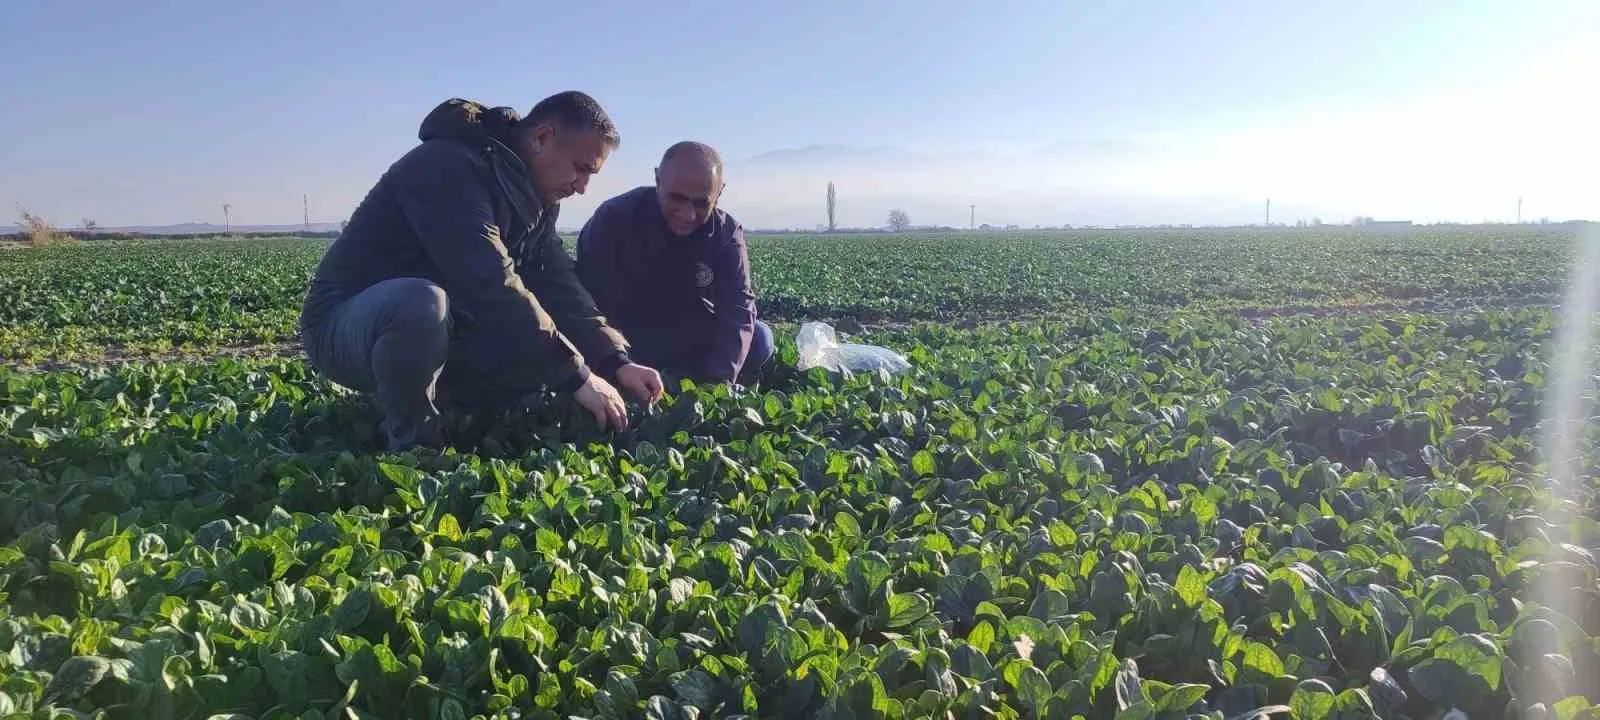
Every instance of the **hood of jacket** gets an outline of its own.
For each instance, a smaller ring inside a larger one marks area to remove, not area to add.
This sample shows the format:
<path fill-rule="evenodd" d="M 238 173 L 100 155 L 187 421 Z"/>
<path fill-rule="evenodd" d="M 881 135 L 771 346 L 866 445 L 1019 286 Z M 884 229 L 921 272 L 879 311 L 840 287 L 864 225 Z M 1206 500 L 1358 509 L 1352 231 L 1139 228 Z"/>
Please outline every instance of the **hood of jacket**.
<path fill-rule="evenodd" d="M 509 149 L 509 136 L 511 128 L 521 118 L 514 109 L 507 107 L 490 107 L 478 102 L 459 98 L 453 98 L 438 105 L 426 115 L 419 128 L 418 137 L 422 141 L 445 138 L 456 139 L 476 144 L 489 139 L 497 141 Z"/>
<path fill-rule="evenodd" d="M 521 117 L 514 109 L 507 107 L 491 107 L 475 101 L 458 98 L 452 98 L 435 107 L 422 121 L 417 135 L 422 142 L 439 139 L 457 140 L 484 149 L 490 160 L 495 184 L 499 191 L 512 201 L 518 215 L 525 225 L 534 226 L 547 215 L 553 220 L 555 206 L 542 203 L 535 194 L 531 174 L 523 161 L 511 148 L 510 131 Z"/>

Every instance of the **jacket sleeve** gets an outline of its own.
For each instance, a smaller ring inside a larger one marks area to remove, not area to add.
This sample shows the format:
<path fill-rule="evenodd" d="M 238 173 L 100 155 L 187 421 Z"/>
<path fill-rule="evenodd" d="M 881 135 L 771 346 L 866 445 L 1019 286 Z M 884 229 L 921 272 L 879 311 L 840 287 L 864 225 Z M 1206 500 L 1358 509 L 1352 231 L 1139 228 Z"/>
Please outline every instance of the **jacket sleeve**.
<path fill-rule="evenodd" d="M 715 292 L 715 315 L 710 346 L 702 372 L 708 377 L 725 382 L 734 382 L 738 377 L 751 344 L 756 316 L 756 310 L 747 247 L 741 225 L 730 219 L 726 237 L 717 244 L 712 263 Z"/>
<path fill-rule="evenodd" d="M 506 364 L 528 363 L 552 390 L 573 391 L 588 380 L 589 370 L 581 354 L 560 332 L 554 319 L 522 282 L 504 245 L 482 177 L 475 169 L 470 150 L 445 143 L 425 143 L 396 164 L 389 176 L 401 214 L 438 270 L 452 306 L 470 316 L 481 331 L 503 339 Z"/>
<path fill-rule="evenodd" d="M 612 377 L 618 368 L 631 362 L 625 337 L 611 325 L 597 307 L 595 300 L 579 278 L 572 259 L 551 222 L 543 231 L 544 237 L 539 239 L 541 255 L 537 268 L 538 277 L 531 282 L 534 292 L 549 310 L 559 328 L 570 337 L 591 361 L 593 369 L 603 376 Z"/>

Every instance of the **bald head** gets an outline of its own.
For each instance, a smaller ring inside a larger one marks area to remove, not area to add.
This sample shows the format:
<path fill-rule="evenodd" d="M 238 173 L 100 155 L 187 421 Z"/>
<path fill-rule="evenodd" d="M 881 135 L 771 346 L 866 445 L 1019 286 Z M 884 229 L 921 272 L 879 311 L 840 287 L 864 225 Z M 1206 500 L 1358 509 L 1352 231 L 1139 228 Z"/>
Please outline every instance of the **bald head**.
<path fill-rule="evenodd" d="M 720 181 L 722 174 L 722 161 L 715 149 L 703 143 L 691 141 L 681 141 L 670 146 L 663 155 L 660 164 L 663 169 L 676 163 L 685 163 L 695 169 L 710 173 Z"/>
<path fill-rule="evenodd" d="M 686 141 L 673 144 L 663 155 L 660 165 L 656 170 L 656 189 L 663 216 L 670 230 L 676 235 L 687 236 L 704 226 L 714 212 L 723 187 L 723 169 L 720 157 L 714 149 L 704 143 Z"/>

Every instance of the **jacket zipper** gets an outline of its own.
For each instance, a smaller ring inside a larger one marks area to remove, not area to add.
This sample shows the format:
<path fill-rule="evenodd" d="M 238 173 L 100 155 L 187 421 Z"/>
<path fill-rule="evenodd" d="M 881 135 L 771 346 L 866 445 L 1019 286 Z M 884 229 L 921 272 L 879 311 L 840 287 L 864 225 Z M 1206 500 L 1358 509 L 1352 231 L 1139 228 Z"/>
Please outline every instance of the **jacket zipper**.
<path fill-rule="evenodd" d="M 523 227 L 519 234 L 516 244 L 519 250 L 512 258 L 515 269 L 520 269 L 526 260 L 534 264 L 534 271 L 542 271 L 543 267 L 539 260 L 542 256 L 541 248 L 530 245 L 528 236 L 537 230 L 538 224 L 530 219 L 521 205 L 514 189 L 508 187 L 508 183 L 501 170 L 495 148 L 493 144 L 486 144 L 484 148 L 485 155 L 497 184 L 517 218 L 522 223 Z M 539 243 L 540 239 L 536 237 L 533 244 Z"/>

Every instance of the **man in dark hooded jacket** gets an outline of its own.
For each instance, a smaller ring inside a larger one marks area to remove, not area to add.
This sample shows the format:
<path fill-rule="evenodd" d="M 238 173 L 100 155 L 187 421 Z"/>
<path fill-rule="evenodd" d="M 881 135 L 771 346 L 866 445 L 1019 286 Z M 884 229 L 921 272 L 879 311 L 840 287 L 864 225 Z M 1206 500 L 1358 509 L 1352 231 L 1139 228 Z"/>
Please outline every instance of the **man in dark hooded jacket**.
<path fill-rule="evenodd" d="M 653 402 L 663 391 L 655 370 L 631 362 L 626 339 L 610 326 L 576 276 L 572 261 L 555 230 L 560 200 L 582 191 L 621 140 L 599 103 L 581 92 L 564 92 L 542 100 L 521 120 L 514 110 L 454 98 L 435 107 L 420 124 L 419 144 L 391 166 L 368 193 L 323 258 L 310 285 L 300 321 L 307 359 L 334 382 L 375 395 L 389 449 L 442 443 L 438 399 L 472 409 L 502 407 L 544 387 L 569 393 L 605 427 L 625 428 L 628 414 L 613 381 L 641 402 Z"/>

